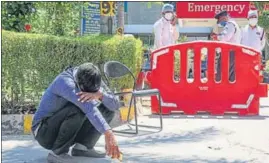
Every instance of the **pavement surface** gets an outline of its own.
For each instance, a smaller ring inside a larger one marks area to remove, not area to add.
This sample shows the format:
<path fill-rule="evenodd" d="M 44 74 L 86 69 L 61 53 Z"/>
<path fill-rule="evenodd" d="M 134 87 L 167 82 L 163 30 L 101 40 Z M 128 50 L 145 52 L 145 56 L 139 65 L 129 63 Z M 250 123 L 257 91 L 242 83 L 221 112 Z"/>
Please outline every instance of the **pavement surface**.
<path fill-rule="evenodd" d="M 117 135 L 118 142 L 123 154 L 123 163 L 131 163 L 135 162 L 144 163 L 158 162 L 163 163 L 269 163 L 269 98 L 263 98 L 261 101 L 260 116 L 245 117 L 227 116 L 220 117 L 206 116 L 172 116 L 164 118 L 164 130 L 160 132 L 143 128 L 140 128 L 140 134 L 136 136 Z M 42 149 L 33 139 L 31 135 L 12 135 L 8 136 L 2 136 L 2 163 L 45 163 L 47 155 L 49 151 Z M 89 158 L 77 158 L 77 163 L 111 163 L 111 159 L 107 158 L 103 159 L 90 159 Z M 159 125 L 157 117 L 150 116 L 148 117 L 139 117 L 139 122 L 155 125 Z M 104 150 L 104 137 L 102 137 L 97 144 L 96 148 L 100 150 Z M 125 125 L 119 129 L 128 129 Z"/>

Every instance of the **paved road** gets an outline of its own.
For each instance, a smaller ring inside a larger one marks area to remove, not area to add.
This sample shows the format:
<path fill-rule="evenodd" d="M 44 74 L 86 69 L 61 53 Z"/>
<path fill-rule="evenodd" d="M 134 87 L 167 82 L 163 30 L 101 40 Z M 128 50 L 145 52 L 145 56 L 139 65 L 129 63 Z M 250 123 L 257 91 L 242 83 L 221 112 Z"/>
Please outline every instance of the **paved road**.
<path fill-rule="evenodd" d="M 245 118 L 231 117 L 207 117 L 202 118 L 182 116 L 170 117 L 166 117 L 164 121 L 164 130 L 160 133 L 143 129 L 140 135 L 135 137 L 117 136 L 121 148 L 124 154 L 124 162 L 136 162 L 145 163 L 149 162 L 172 163 L 227 163 L 269 163 L 269 98 L 261 99 L 261 115 L 259 116 Z M 29 136 L 2 136 L 2 163 L 45 163 L 48 152 L 42 148 Z M 82 158 L 78 158 L 78 163 L 108 163 L 112 162 L 108 158 L 100 160 L 93 160 Z M 156 118 L 141 117 L 139 122 L 144 123 L 146 122 L 157 125 L 158 123 Z M 103 136 L 98 143 L 96 148 L 103 150 L 104 142 Z"/>

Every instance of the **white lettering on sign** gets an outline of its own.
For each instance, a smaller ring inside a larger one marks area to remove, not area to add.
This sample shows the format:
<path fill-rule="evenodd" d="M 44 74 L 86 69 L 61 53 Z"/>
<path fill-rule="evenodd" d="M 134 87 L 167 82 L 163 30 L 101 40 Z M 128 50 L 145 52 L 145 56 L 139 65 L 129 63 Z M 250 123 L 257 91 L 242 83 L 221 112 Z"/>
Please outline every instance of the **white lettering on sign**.
<path fill-rule="evenodd" d="M 193 3 L 188 3 L 188 11 L 191 12 L 210 12 L 215 11 L 215 13 L 219 13 L 221 11 L 225 10 L 229 12 L 235 11 L 239 13 L 240 14 L 244 11 L 245 5 L 197 5 Z"/>
<path fill-rule="evenodd" d="M 255 52 L 244 48 L 242 48 L 242 52 L 249 55 L 254 56 L 258 53 Z"/>
<path fill-rule="evenodd" d="M 198 88 L 202 91 L 207 91 L 208 89 L 208 87 L 206 86 L 201 86 Z"/>

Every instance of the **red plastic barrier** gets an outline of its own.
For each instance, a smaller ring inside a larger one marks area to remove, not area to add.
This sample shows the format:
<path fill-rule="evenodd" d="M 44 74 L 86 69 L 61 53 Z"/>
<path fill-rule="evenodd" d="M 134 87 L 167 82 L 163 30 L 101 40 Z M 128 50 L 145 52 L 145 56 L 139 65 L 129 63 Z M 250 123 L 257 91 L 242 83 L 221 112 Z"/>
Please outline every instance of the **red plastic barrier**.
<path fill-rule="evenodd" d="M 161 48 L 153 52 L 151 56 L 151 66 L 152 70 L 148 73 L 147 78 L 150 84 L 151 88 L 156 88 L 160 90 L 162 98 L 163 114 L 170 114 L 173 112 L 181 111 L 187 114 L 196 114 L 201 111 L 209 113 L 213 115 L 222 115 L 228 112 L 238 113 L 240 115 L 259 115 L 259 97 L 267 97 L 267 85 L 261 82 L 261 77 L 260 73 L 261 65 L 261 57 L 260 53 L 250 48 L 243 46 L 220 42 L 208 41 L 195 41 Z M 187 49 L 194 49 L 194 70 L 193 81 L 189 82 L 187 70 Z M 207 81 L 203 82 L 201 79 L 201 48 L 207 48 Z M 216 48 L 221 48 L 221 82 L 215 82 L 215 62 Z M 235 65 L 236 79 L 233 83 L 229 81 L 229 60 L 230 50 L 235 51 Z M 180 50 L 180 64 L 179 81 L 174 81 L 174 54 L 175 50 Z M 156 97 L 152 97 L 151 104 L 153 113 L 158 113 L 157 101 Z"/>

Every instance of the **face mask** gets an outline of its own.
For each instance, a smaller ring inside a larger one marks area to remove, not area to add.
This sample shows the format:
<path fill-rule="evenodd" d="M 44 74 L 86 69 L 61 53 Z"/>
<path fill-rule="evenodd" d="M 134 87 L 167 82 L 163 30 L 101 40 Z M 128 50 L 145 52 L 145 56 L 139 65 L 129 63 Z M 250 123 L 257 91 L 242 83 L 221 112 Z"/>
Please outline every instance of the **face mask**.
<path fill-rule="evenodd" d="M 166 13 L 164 16 L 165 19 L 169 21 L 172 20 L 173 16 L 173 14 L 171 13 Z"/>
<path fill-rule="evenodd" d="M 227 23 L 226 21 L 221 21 L 223 22 L 219 22 L 218 25 L 220 27 L 225 27 Z"/>
<path fill-rule="evenodd" d="M 256 18 L 253 18 L 249 19 L 249 24 L 252 26 L 256 26 L 258 22 L 258 19 Z"/>

